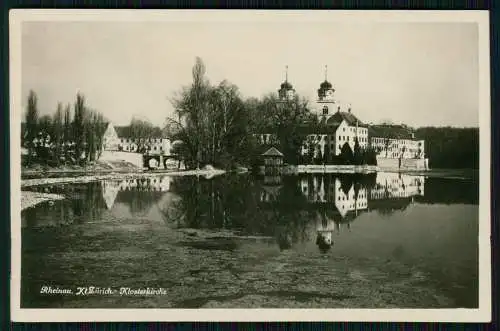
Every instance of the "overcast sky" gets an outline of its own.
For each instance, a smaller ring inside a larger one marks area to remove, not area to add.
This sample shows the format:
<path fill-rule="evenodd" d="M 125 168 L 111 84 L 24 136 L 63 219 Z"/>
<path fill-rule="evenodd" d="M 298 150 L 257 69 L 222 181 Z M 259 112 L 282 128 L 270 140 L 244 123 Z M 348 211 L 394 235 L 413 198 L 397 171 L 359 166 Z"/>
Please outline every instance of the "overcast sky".
<path fill-rule="evenodd" d="M 207 77 L 214 83 L 226 79 L 238 86 L 244 97 L 259 97 L 269 92 L 276 92 L 284 78 L 284 66 L 289 65 L 289 80 L 300 94 L 314 100 L 318 88 L 324 77 L 324 66 L 328 64 L 328 80 L 333 84 L 339 101 L 352 104 L 352 110 L 363 122 L 379 122 L 385 120 L 417 126 L 478 126 L 478 31 L 476 23 L 406 23 L 284 22 L 271 22 L 69 22 L 24 22 L 22 26 L 22 80 L 23 108 L 30 88 L 38 94 L 40 113 L 45 114 L 54 112 L 58 102 L 73 103 L 78 90 L 85 95 L 89 106 L 101 112 L 114 123 L 121 125 L 129 123 L 133 116 L 147 118 L 160 126 L 173 111 L 169 100 L 182 86 L 190 83 L 192 66 L 197 55 L 202 58 L 207 68 Z"/>

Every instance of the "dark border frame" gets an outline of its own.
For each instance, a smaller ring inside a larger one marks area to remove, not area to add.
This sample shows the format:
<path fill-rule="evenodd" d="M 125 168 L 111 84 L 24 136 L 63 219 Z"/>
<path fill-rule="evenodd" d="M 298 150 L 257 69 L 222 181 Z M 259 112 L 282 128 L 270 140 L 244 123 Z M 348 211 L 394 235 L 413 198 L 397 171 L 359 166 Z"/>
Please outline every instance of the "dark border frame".
<path fill-rule="evenodd" d="M 2 46 L 0 54 L 1 66 L 3 74 L 0 104 L 4 110 L 1 124 L 3 128 L 0 143 L 1 160 L 10 160 L 9 117 L 9 10 L 16 8 L 42 8 L 135 9 L 320 9 L 366 9 L 459 10 L 489 10 L 490 14 L 491 131 L 491 213 L 492 265 L 492 323 L 348 323 L 268 323 L 269 327 L 285 328 L 302 326 L 308 329 L 321 329 L 331 325 L 340 329 L 363 328 L 373 324 L 377 327 L 392 329 L 399 327 L 419 328 L 424 327 L 452 328 L 474 330 L 484 327 L 494 329 L 498 328 L 498 300 L 500 293 L 498 286 L 498 268 L 500 264 L 498 252 L 495 245 L 500 237 L 498 221 L 498 194 L 496 188 L 500 186 L 499 156 L 500 152 L 500 131 L 496 124 L 500 119 L 497 109 L 498 105 L 499 60 L 499 28 L 500 16 L 499 5 L 492 1 L 462 1 L 444 0 L 424 1 L 398 0 L 373 1 L 352 0 L 340 5 L 337 1 L 328 6 L 322 1 L 316 0 L 307 2 L 278 0 L 266 1 L 162 1 L 147 0 L 131 1 L 91 1 L 70 1 L 54 0 L 46 1 L 24 0 L 4 0 L 2 8 Z M 9 162 L 0 162 L 2 169 L 1 188 L 2 204 L 0 211 L 2 215 L 1 228 L 0 251 L 3 270 L 0 280 L 0 297 L 3 301 L 0 317 L 3 329 L 42 330 L 59 328 L 68 330 L 93 329 L 108 327 L 114 330 L 173 328 L 198 329 L 207 327 L 206 323 L 153 323 L 10 323 L 10 198 L 10 173 Z M 248 328 L 251 323 L 220 323 L 221 329 L 239 327 Z"/>

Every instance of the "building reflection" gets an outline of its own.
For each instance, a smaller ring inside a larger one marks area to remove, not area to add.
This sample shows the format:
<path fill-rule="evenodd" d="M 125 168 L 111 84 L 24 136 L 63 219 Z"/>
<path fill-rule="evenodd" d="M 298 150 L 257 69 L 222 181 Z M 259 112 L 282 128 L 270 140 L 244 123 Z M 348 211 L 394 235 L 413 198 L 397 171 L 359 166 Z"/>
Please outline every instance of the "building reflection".
<path fill-rule="evenodd" d="M 154 177 L 130 179 L 103 181 L 102 188 L 102 194 L 106 204 L 107 208 L 111 210 L 116 202 L 128 204 L 132 212 L 137 211 L 145 211 L 158 200 L 162 197 L 163 193 L 170 191 L 171 181 L 172 181 L 171 177 L 165 176 L 160 177 Z"/>
<path fill-rule="evenodd" d="M 410 205 L 414 203 L 416 198 L 424 196 L 425 176 L 415 176 L 397 173 L 378 173 L 377 176 L 375 185 L 370 188 L 370 194 L 369 209 L 376 210 L 382 215 L 389 215 L 398 210 L 404 210 Z"/>
<path fill-rule="evenodd" d="M 48 185 L 30 188 L 31 191 L 60 194 L 67 198 L 63 200 L 43 203 L 33 208 L 29 208 L 23 211 L 21 217 L 23 227 L 37 227 L 58 226 L 79 223 L 85 223 L 99 221 L 103 219 L 105 213 L 117 214 L 118 217 L 123 216 L 123 211 L 117 211 L 115 207 L 118 203 L 127 206 L 131 216 L 138 216 L 146 213 L 161 200 L 165 193 L 170 190 L 171 178 L 165 176 L 147 178 L 114 180 L 107 180 L 99 182 L 81 183 L 75 183 L 67 185 Z"/>
<path fill-rule="evenodd" d="M 396 173 L 379 173 L 371 175 L 310 174 L 299 177 L 297 184 L 300 192 L 305 199 L 306 204 L 297 204 L 293 207 L 308 211 L 308 219 L 314 222 L 316 235 L 315 239 L 319 249 L 323 252 L 328 251 L 334 244 L 334 234 L 339 234 L 344 230 L 350 231 L 352 222 L 362 214 L 370 210 L 376 211 L 383 216 L 398 210 L 404 209 L 414 201 L 414 197 L 424 195 L 424 188 L 425 178 L 421 176 L 414 176 Z M 261 202 L 267 204 L 279 201 L 280 197 L 280 186 L 270 185 L 265 179 L 261 195 Z"/>
<path fill-rule="evenodd" d="M 171 223 L 178 227 L 221 229 L 235 230 L 242 235 L 261 235 L 273 237 L 280 250 L 288 249 L 298 242 L 315 241 L 321 251 L 326 252 L 334 245 L 335 237 L 351 230 L 353 222 L 365 212 L 376 212 L 382 216 L 407 208 L 416 198 L 424 195 L 425 178 L 395 173 L 379 173 L 371 175 L 323 175 L 312 174 L 300 176 L 268 176 L 257 178 L 250 176 L 222 176 L 211 179 L 192 176 L 176 177 L 158 176 L 46 187 L 38 188 L 43 192 L 64 194 L 68 199 L 23 211 L 23 225 L 28 226 L 42 226 L 46 224 L 67 224 L 87 222 L 97 222 L 107 218 L 118 219 L 133 217 L 145 217 Z"/>

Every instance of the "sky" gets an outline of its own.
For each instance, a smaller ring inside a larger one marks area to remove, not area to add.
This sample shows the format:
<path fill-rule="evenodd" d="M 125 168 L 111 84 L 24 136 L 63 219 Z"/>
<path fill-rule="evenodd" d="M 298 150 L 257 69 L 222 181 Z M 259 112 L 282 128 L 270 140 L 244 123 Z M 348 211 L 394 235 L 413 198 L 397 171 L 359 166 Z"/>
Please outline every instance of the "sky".
<path fill-rule="evenodd" d="M 416 126 L 478 126 L 479 73 L 478 68 L 478 27 L 476 23 L 416 22 L 368 22 L 304 21 L 292 22 L 267 20 L 256 22 L 193 21 L 117 22 L 74 22 L 68 21 L 22 22 L 22 93 L 24 110 L 29 90 L 37 92 L 40 114 L 53 114 L 58 102 L 73 104 L 78 91 L 85 95 L 88 106 L 101 112 L 116 125 L 127 125 L 133 117 L 150 120 L 157 125 L 163 125 L 166 117 L 174 114 L 170 101 L 180 89 L 191 83 L 191 70 L 198 55 L 206 65 L 207 78 L 214 84 L 225 79 L 238 86 L 243 97 L 260 97 L 270 92 L 276 92 L 285 76 L 285 66 L 288 66 L 288 78 L 298 93 L 312 102 L 325 75 L 324 68 L 328 65 L 328 80 L 334 85 L 336 98 L 341 102 L 351 104 L 353 113 L 366 124 L 388 121 Z"/>

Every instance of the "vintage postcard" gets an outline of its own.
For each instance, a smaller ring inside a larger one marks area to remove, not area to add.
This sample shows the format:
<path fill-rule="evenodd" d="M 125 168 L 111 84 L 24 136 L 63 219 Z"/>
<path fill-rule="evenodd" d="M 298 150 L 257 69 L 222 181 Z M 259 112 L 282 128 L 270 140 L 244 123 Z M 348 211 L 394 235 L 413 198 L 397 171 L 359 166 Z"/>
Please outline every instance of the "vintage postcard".
<path fill-rule="evenodd" d="M 487 11 L 254 11 L 14 10 L 10 12 L 10 81 L 12 272 L 12 319 L 19 321 L 407 321 L 484 322 L 491 320 L 489 20 Z"/>

